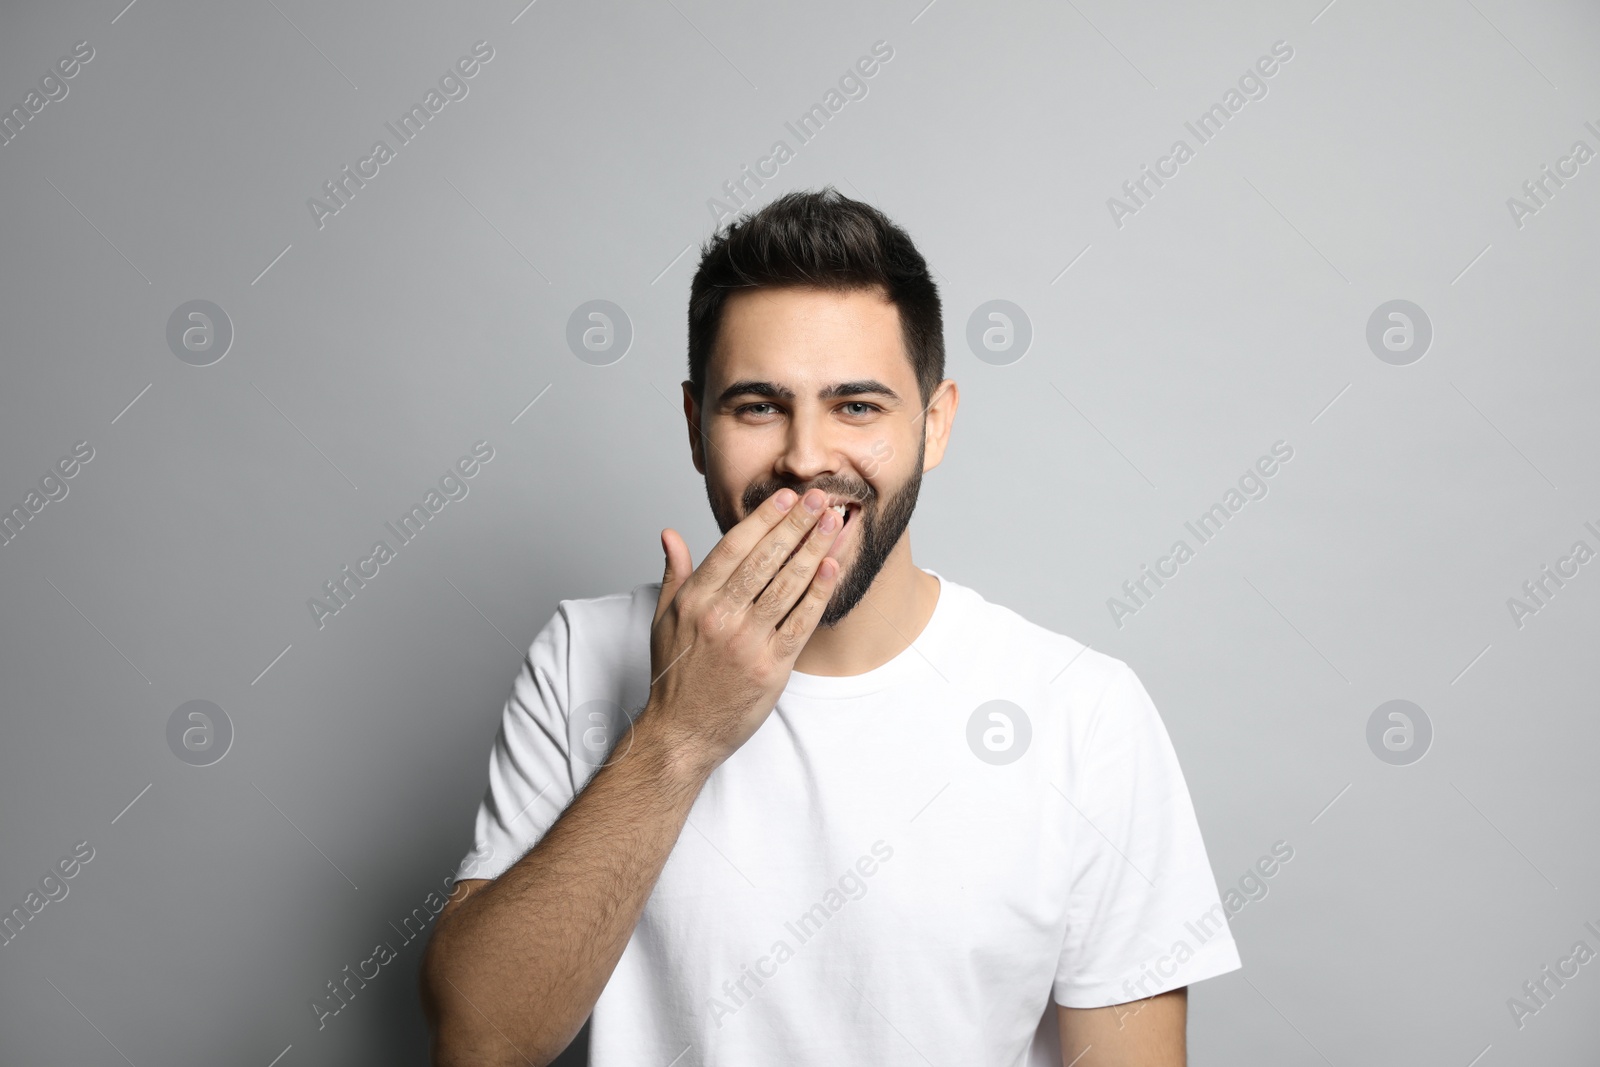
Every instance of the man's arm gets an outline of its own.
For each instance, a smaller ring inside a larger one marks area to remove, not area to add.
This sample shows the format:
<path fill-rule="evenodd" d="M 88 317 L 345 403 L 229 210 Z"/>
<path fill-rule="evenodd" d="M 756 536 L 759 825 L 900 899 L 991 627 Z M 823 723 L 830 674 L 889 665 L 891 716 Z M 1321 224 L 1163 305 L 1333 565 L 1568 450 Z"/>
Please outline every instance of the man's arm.
<path fill-rule="evenodd" d="M 1079 1009 L 1057 1006 L 1063 1067 L 1186 1067 L 1186 1017 L 1187 987 L 1181 987 L 1143 1000 L 1093 1009 Z"/>
<path fill-rule="evenodd" d="M 676 754 L 643 717 L 620 741 L 618 751 L 631 744 L 625 757 L 601 769 L 534 848 L 501 876 L 450 901 L 439 917 L 423 965 L 424 1007 L 435 1030 L 434 1057 L 440 1067 L 462 1064 L 549 1064 L 576 1036 L 618 961 L 705 778 L 705 772 Z"/>
<path fill-rule="evenodd" d="M 615 968 L 699 791 L 713 770 L 750 737 L 770 713 L 837 582 L 838 563 L 822 558 L 839 531 L 839 516 L 822 506 L 825 495 L 813 489 L 801 507 L 793 490 L 775 494 L 726 535 L 693 573 L 687 547 L 675 533 L 663 539 L 668 565 L 651 632 L 652 685 L 647 705 L 619 740 L 611 762 L 599 770 L 532 850 L 498 878 L 451 901 L 441 912 L 422 964 L 423 1007 L 434 1030 L 433 1059 L 439 1067 L 550 1063 L 577 1034 Z"/>

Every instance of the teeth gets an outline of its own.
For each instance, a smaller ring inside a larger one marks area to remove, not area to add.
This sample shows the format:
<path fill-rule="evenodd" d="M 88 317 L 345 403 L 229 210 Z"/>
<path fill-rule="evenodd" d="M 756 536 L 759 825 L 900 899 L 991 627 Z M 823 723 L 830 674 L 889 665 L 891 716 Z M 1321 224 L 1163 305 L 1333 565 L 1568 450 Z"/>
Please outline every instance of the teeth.
<path fill-rule="evenodd" d="M 833 511 L 834 511 L 842 517 L 847 517 L 847 505 L 841 504 L 831 505 Z"/>

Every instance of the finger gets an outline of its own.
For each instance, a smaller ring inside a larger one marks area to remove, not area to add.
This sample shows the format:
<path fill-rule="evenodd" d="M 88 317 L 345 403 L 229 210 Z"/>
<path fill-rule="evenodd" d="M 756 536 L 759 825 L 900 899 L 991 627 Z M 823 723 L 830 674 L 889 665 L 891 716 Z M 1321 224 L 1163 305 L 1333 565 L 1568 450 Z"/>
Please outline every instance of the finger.
<path fill-rule="evenodd" d="M 826 507 L 826 494 L 814 488 L 807 492 L 798 505 L 791 507 L 781 522 L 777 523 L 747 554 L 723 585 L 722 591 L 728 602 L 741 610 L 752 603 L 782 566 L 789 555 L 822 517 L 830 512 Z"/>
<path fill-rule="evenodd" d="M 683 583 L 692 572 L 692 558 L 685 541 L 676 531 L 669 528 L 662 531 L 661 538 L 665 559 L 663 580 L 654 616 L 653 624 L 659 620 Z"/>
<path fill-rule="evenodd" d="M 775 627 L 791 609 L 810 583 L 822 559 L 842 532 L 843 520 L 830 509 L 824 509 L 811 534 L 760 594 L 750 609 L 751 617 Z"/>
<path fill-rule="evenodd" d="M 824 558 L 800 601 L 774 633 L 772 644 L 775 654 L 790 662 L 806 644 L 836 587 L 841 565 L 837 559 Z"/>
<path fill-rule="evenodd" d="M 774 493 L 729 531 L 707 555 L 693 577 L 693 583 L 706 589 L 717 590 L 722 589 L 728 579 L 743 562 L 752 550 L 792 510 L 799 497 L 792 489 L 784 488 Z"/>

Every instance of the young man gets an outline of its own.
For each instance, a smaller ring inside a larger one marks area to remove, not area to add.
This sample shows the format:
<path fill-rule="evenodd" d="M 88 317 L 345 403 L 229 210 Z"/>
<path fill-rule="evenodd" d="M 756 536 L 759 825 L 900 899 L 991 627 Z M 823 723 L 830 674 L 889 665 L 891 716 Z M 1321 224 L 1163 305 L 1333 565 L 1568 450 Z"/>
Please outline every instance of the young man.
<path fill-rule="evenodd" d="M 789 194 L 722 231 L 707 246 L 691 289 L 685 410 L 692 456 L 724 536 L 697 568 L 678 533 L 664 530 L 665 578 L 615 596 L 565 601 L 531 646 L 504 712 L 470 854 L 424 958 L 424 996 L 438 1065 L 550 1063 L 593 1013 L 589 1062 L 600 1067 L 896 1064 L 1179 1067 L 1185 1062 L 1186 984 L 1239 967 L 1181 770 L 1154 704 L 1127 665 L 1039 627 L 913 561 L 907 528 L 924 474 L 943 459 L 959 397 L 946 378 L 938 292 L 910 238 L 876 210 L 832 191 Z"/>

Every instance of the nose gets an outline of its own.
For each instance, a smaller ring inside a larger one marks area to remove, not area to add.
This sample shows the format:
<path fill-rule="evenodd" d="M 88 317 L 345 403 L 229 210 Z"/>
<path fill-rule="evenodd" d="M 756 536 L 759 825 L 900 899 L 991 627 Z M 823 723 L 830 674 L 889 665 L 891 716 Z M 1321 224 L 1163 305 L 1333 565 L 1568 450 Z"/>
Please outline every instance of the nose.
<path fill-rule="evenodd" d="M 797 411 L 791 418 L 783 450 L 776 460 L 775 471 L 794 483 L 807 484 L 818 477 L 839 474 L 842 461 L 840 451 L 830 439 L 824 421 L 803 411 Z"/>

